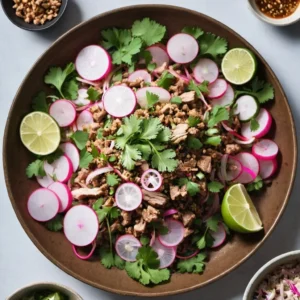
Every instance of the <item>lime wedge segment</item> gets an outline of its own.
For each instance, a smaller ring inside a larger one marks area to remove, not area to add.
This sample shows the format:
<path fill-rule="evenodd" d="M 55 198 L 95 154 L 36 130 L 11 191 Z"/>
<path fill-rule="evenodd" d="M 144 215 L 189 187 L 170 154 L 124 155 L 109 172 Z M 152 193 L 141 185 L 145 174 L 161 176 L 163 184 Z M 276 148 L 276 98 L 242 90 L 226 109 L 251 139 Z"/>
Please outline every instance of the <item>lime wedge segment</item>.
<path fill-rule="evenodd" d="M 60 131 L 59 127 L 53 118 L 49 115 L 45 113 L 36 111 L 29 114 L 24 117 L 21 123 L 20 130 L 20 136 L 23 143 L 28 150 L 35 154 L 40 155 L 46 155 L 51 153 L 55 151 L 59 145 L 60 141 Z"/>
<path fill-rule="evenodd" d="M 236 85 L 241 85 L 246 83 L 250 81 L 253 77 L 256 71 L 256 66 L 257 64 L 256 59 L 253 53 L 247 49 L 241 48 L 233 48 L 227 52 L 223 58 L 221 66 L 222 72 L 226 79 L 228 81 Z"/>
<path fill-rule="evenodd" d="M 243 184 L 235 184 L 228 189 L 224 197 L 221 208 L 222 215 L 225 223 L 228 227 L 235 231 L 243 233 L 255 232 L 259 231 L 263 229 L 261 220 L 255 207 L 250 197 L 245 188 Z"/>

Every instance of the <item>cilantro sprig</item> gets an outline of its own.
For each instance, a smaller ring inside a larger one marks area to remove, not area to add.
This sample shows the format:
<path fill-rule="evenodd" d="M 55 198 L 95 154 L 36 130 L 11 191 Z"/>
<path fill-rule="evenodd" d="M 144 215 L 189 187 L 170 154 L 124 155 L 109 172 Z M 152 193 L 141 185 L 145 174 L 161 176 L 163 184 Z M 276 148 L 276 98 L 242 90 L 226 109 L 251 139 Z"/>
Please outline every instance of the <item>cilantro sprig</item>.
<path fill-rule="evenodd" d="M 201 253 L 196 256 L 189 259 L 181 260 L 177 263 L 177 271 L 180 273 L 201 273 L 204 271 L 205 265 L 204 261 L 206 258 L 206 254 L 202 253 Z"/>
<path fill-rule="evenodd" d="M 180 178 L 179 181 L 179 186 L 181 187 L 185 185 L 186 185 L 187 191 L 190 196 L 194 196 L 201 191 L 198 184 L 192 181 L 191 181 L 187 178 Z"/>

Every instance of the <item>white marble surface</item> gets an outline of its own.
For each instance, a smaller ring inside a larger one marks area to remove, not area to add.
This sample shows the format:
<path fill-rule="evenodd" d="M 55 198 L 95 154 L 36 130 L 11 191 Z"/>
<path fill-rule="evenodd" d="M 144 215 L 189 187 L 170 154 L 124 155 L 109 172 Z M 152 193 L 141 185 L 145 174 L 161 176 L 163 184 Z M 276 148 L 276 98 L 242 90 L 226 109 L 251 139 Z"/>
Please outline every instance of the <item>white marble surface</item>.
<path fill-rule="evenodd" d="M 235 30 L 245 38 L 264 56 L 279 78 L 289 99 L 299 133 L 300 127 L 300 39 L 300 23 L 284 28 L 276 28 L 263 23 L 254 17 L 248 8 L 246 0 L 187 0 L 183 1 L 177 0 L 152 1 L 134 0 L 69 0 L 69 4 L 63 20 L 54 28 L 47 32 L 35 33 L 24 31 L 14 26 L 6 17 L 0 8 L 0 129 L 2 139 L 7 115 L 14 95 L 23 78 L 37 58 L 47 49 L 52 42 L 69 28 L 102 12 L 123 6 L 139 4 L 169 4 L 182 6 L 202 12 L 224 23 Z M 4 299 L 18 288 L 35 281 L 56 281 L 71 287 L 77 291 L 86 300 L 104 299 L 117 300 L 127 298 L 105 292 L 91 287 L 69 276 L 59 269 L 44 257 L 27 237 L 17 219 L 9 201 L 2 172 L 0 176 L 0 299 Z M 300 248 L 300 207 L 299 200 L 300 188 L 298 175 L 290 201 L 282 219 L 272 235 L 252 258 L 227 276 L 216 282 L 199 290 L 186 294 L 169 297 L 178 300 L 189 299 L 222 300 L 237 300 L 242 298 L 243 291 L 251 277 L 258 268 L 272 257 L 284 252 Z"/>

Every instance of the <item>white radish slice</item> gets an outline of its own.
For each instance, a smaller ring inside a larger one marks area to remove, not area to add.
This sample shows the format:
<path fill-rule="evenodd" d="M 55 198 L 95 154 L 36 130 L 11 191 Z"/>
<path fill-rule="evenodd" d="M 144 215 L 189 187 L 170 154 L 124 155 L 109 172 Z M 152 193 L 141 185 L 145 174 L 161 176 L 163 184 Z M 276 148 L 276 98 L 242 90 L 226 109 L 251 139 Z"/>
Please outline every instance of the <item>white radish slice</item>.
<path fill-rule="evenodd" d="M 147 48 L 146 50 L 150 52 L 152 56 L 152 62 L 155 63 L 157 68 L 161 66 L 165 63 L 168 65 L 170 61 L 168 53 L 166 51 L 163 46 L 155 45 Z"/>
<path fill-rule="evenodd" d="M 265 109 L 261 108 L 259 113 L 257 117 L 255 118 L 256 120 L 259 124 L 259 128 L 255 131 L 251 131 L 251 127 L 249 122 L 243 124 L 241 130 L 241 134 L 245 137 L 249 139 L 253 137 L 260 138 L 267 134 L 269 131 L 271 127 L 272 123 L 272 117 L 269 112 Z"/>
<path fill-rule="evenodd" d="M 234 157 L 238 160 L 239 160 L 243 167 L 243 170 L 239 177 L 235 179 L 240 183 L 247 183 L 251 182 L 256 178 L 259 173 L 259 165 L 258 161 L 255 156 L 254 157 L 251 153 L 245 152 L 241 152 Z"/>
<path fill-rule="evenodd" d="M 174 261 L 176 256 L 176 247 L 167 247 L 162 244 L 158 239 L 155 239 L 155 241 L 152 246 L 153 250 L 158 254 L 158 257 L 160 261 L 160 265 L 159 268 L 166 268 L 170 266 Z"/>
<path fill-rule="evenodd" d="M 131 211 L 136 209 L 141 204 L 142 200 L 142 194 L 141 190 L 136 184 L 132 183 L 122 183 L 117 189 L 115 193 L 115 198 L 117 206 L 123 210 L 127 211 Z"/>
<path fill-rule="evenodd" d="M 141 177 L 141 183 L 143 188 L 148 191 L 156 191 L 161 187 L 162 183 L 162 177 L 160 173 L 156 170 L 152 169 L 149 169 L 143 173 Z"/>
<path fill-rule="evenodd" d="M 136 93 L 137 101 L 139 105 L 143 108 L 147 107 L 147 91 L 151 93 L 155 94 L 159 96 L 159 102 L 164 103 L 166 103 L 170 101 L 171 97 L 170 93 L 166 90 L 162 88 L 158 87 L 146 87 L 139 89 Z"/>
<path fill-rule="evenodd" d="M 255 180 L 256 176 L 254 172 L 250 169 L 246 167 L 243 167 L 241 174 L 235 179 L 235 182 L 242 183 L 244 184 L 249 183 Z"/>
<path fill-rule="evenodd" d="M 91 112 L 87 110 L 83 110 L 79 115 L 76 121 L 76 125 L 78 130 L 82 130 L 89 125 L 93 123 L 93 116 Z"/>
<path fill-rule="evenodd" d="M 234 111 L 235 114 L 238 115 L 240 121 L 244 122 L 248 121 L 253 118 L 257 114 L 259 110 L 259 106 L 255 98 L 249 95 L 243 95 L 237 99 L 235 103 L 236 105 L 236 107 Z"/>
<path fill-rule="evenodd" d="M 37 180 L 40 185 L 45 188 L 49 188 L 47 187 L 52 184 L 54 181 L 47 173 L 46 176 L 42 177 L 36 177 Z"/>
<path fill-rule="evenodd" d="M 106 91 L 103 97 L 103 102 L 104 108 L 107 112 L 109 114 L 113 116 L 114 117 L 119 118 L 124 117 L 130 114 L 134 111 L 136 104 L 136 97 L 134 92 L 128 87 L 120 85 L 118 85 L 110 88 Z"/>
<path fill-rule="evenodd" d="M 111 66 L 111 59 L 109 55 L 102 47 L 95 45 L 90 45 L 82 49 L 77 56 L 75 63 L 76 69 L 79 75 L 83 78 L 87 80 L 95 81 L 101 79 L 110 72 Z"/>
<path fill-rule="evenodd" d="M 87 99 L 88 95 L 87 93 L 87 89 L 82 88 L 84 89 L 79 89 L 78 91 L 78 95 L 77 99 L 73 101 L 73 103 L 79 106 L 85 106 L 89 104 L 90 104 L 91 101 Z"/>
<path fill-rule="evenodd" d="M 50 106 L 49 111 L 49 113 L 56 121 L 60 127 L 65 127 L 69 126 L 75 121 L 76 117 L 76 110 L 74 104 L 67 100 L 57 100 Z"/>
<path fill-rule="evenodd" d="M 130 74 L 128 78 L 129 82 L 133 82 L 137 80 L 137 79 L 141 79 L 145 81 L 144 82 L 150 83 L 152 80 L 151 75 L 145 70 L 138 70 L 134 71 L 134 72 Z"/>
<path fill-rule="evenodd" d="M 49 190 L 45 188 L 40 188 L 36 190 L 29 196 L 29 198 L 27 204 L 28 211 L 32 218 L 36 220 L 41 222 L 45 222 L 55 217 L 59 210 L 59 200 L 57 196 L 54 192 Z"/>
<path fill-rule="evenodd" d="M 45 171 L 50 177 L 55 178 L 56 181 L 61 182 L 67 182 L 71 177 L 73 172 L 73 168 L 71 160 L 65 155 L 63 155 L 52 163 L 52 164 L 47 163 L 49 162 L 45 162 L 44 167 Z"/>
<path fill-rule="evenodd" d="M 277 168 L 277 161 L 276 159 L 268 160 L 260 160 L 259 158 L 258 162 L 259 161 L 260 170 L 259 175 L 262 179 L 266 179 L 270 177 L 276 172 Z"/>
<path fill-rule="evenodd" d="M 76 146 L 73 144 L 69 142 L 67 142 L 62 144 L 61 143 L 60 148 L 64 153 L 70 160 L 72 164 L 73 168 L 73 172 L 74 172 L 78 169 L 80 160 L 79 152 Z"/>
<path fill-rule="evenodd" d="M 222 157 L 221 162 L 221 168 L 220 172 L 221 174 L 221 178 L 225 181 L 232 181 L 234 180 L 241 174 L 242 170 L 242 164 L 238 160 L 233 157 L 229 156 L 228 154 L 224 154 Z"/>
<path fill-rule="evenodd" d="M 111 167 L 102 167 L 104 168 L 100 168 L 93 171 L 87 176 L 86 181 L 86 185 L 88 185 L 95 177 L 105 173 L 113 171 L 113 168 Z"/>
<path fill-rule="evenodd" d="M 218 230 L 216 232 L 212 231 L 210 231 L 211 236 L 215 239 L 214 240 L 213 244 L 211 248 L 215 248 L 220 246 L 225 242 L 226 238 L 226 232 L 223 225 L 221 224 L 218 225 Z"/>
<path fill-rule="evenodd" d="M 136 256 L 138 253 L 138 249 L 142 246 L 139 240 L 134 237 L 133 235 L 128 234 L 124 235 L 123 235 L 118 238 L 115 245 L 115 249 L 117 253 L 123 260 L 128 261 L 134 261 L 136 260 Z"/>
<path fill-rule="evenodd" d="M 64 212 L 68 209 L 69 209 L 72 203 L 72 195 L 70 190 L 67 185 L 64 184 L 59 182 L 54 182 L 47 188 L 50 190 L 54 192 L 58 197 L 60 204 L 59 211 L 57 212 L 61 213 Z"/>
<path fill-rule="evenodd" d="M 252 150 L 253 155 L 262 160 L 270 160 L 276 157 L 278 153 L 279 150 L 277 145 L 274 141 L 267 139 L 262 139 L 255 144 L 253 145 Z"/>
<path fill-rule="evenodd" d="M 218 79 L 216 80 L 208 86 L 209 92 L 208 97 L 212 99 L 214 99 L 222 97 L 225 93 L 227 89 L 227 82 L 223 79 Z"/>
<path fill-rule="evenodd" d="M 176 246 L 181 243 L 184 237 L 184 227 L 182 223 L 176 220 L 172 219 L 166 219 L 165 221 L 165 225 L 166 225 L 168 229 L 168 233 L 164 235 L 159 235 L 159 240 L 163 245 L 167 247 L 171 247 Z"/>
<path fill-rule="evenodd" d="M 180 64 L 184 64 L 188 63 L 192 61 L 196 58 L 197 55 L 199 50 L 199 46 L 197 41 L 195 38 L 188 34 L 183 33 L 179 33 L 170 38 L 167 44 L 167 51 L 170 58 L 175 62 Z"/>
<path fill-rule="evenodd" d="M 219 72 L 219 70 L 217 64 L 212 60 L 207 58 L 203 58 L 198 61 L 193 71 L 194 78 L 200 83 L 204 81 L 209 81 L 207 82 L 212 83 L 218 78 Z"/>
<path fill-rule="evenodd" d="M 218 105 L 223 106 L 231 105 L 233 103 L 234 97 L 234 91 L 231 85 L 227 83 L 227 88 L 225 93 L 222 97 L 215 99 L 214 98 L 212 102 L 211 100 L 211 105 L 214 106 Z"/>

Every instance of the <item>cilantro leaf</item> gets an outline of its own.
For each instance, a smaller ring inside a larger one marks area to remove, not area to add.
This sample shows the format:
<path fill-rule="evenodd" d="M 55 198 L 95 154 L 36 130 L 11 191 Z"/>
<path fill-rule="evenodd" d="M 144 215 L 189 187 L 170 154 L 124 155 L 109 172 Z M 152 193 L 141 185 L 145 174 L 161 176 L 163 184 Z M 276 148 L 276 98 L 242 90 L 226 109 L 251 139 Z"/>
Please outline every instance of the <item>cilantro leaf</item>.
<path fill-rule="evenodd" d="M 149 268 L 148 271 L 148 272 L 150 276 L 150 280 L 152 283 L 157 284 L 161 283 L 161 282 L 169 280 L 170 276 L 170 272 L 169 269 L 165 268 L 166 269 L 153 269 Z"/>
<path fill-rule="evenodd" d="M 141 276 L 140 264 L 137 260 L 136 262 L 126 262 L 125 265 L 125 269 L 128 275 L 132 278 L 136 280 L 139 280 Z"/>
<path fill-rule="evenodd" d="M 169 88 L 174 82 L 175 77 L 167 71 L 164 71 L 161 76 L 157 81 L 157 85 L 160 87 L 164 88 L 164 89 L 168 90 Z"/>
<path fill-rule="evenodd" d="M 144 263 L 147 267 L 152 268 L 158 268 L 160 263 L 158 256 L 158 254 L 149 246 L 144 246 L 139 248 L 138 253 L 136 257 L 137 260 L 143 260 Z"/>
<path fill-rule="evenodd" d="M 157 169 L 161 172 L 166 172 L 164 171 L 172 172 L 175 170 L 178 164 L 178 161 L 175 159 L 176 155 L 175 151 L 171 149 L 167 149 L 161 152 L 155 151 L 154 155 L 152 156 L 152 160 L 151 162 L 153 167 Z"/>
<path fill-rule="evenodd" d="M 203 235 L 198 241 L 196 244 L 199 250 L 201 250 L 205 248 L 206 246 L 206 242 L 205 235 Z"/>
<path fill-rule="evenodd" d="M 204 144 L 209 145 L 216 146 L 220 145 L 220 144 L 222 140 L 220 135 L 216 136 L 214 136 L 206 138 L 206 141 L 205 139 Z"/>
<path fill-rule="evenodd" d="M 142 122 L 142 132 L 139 137 L 141 139 L 147 140 L 151 140 L 156 138 L 160 130 L 163 128 L 159 119 L 160 118 L 150 118 L 148 119 L 144 119 Z M 154 95 L 153 93 L 152 95 Z"/>
<path fill-rule="evenodd" d="M 151 64 L 150 63 L 152 60 L 152 55 L 150 51 L 145 50 L 140 52 L 140 57 L 144 59 L 145 61 L 145 65 Z"/>
<path fill-rule="evenodd" d="M 114 254 L 114 263 L 115 267 L 119 268 L 117 269 L 123 270 L 125 267 L 125 262 L 121 257 L 116 254 Z"/>
<path fill-rule="evenodd" d="M 119 182 L 120 180 L 116 174 L 112 174 L 108 173 L 106 176 L 106 181 L 108 185 L 113 187 L 114 186 L 118 184 L 119 184 Z"/>
<path fill-rule="evenodd" d="M 92 207 L 94 211 L 95 210 L 100 209 L 101 207 L 104 203 L 104 198 L 100 198 L 98 199 L 97 199 L 95 203 L 94 203 Z"/>
<path fill-rule="evenodd" d="M 88 168 L 90 163 L 92 162 L 93 158 L 93 157 L 85 148 L 80 151 L 80 162 L 79 164 L 80 168 Z"/>
<path fill-rule="evenodd" d="M 153 228 L 154 229 L 158 230 L 158 231 L 160 235 L 164 235 L 168 233 L 169 231 L 168 227 L 164 226 L 162 223 L 158 222 L 151 222 L 150 224 Z"/>
<path fill-rule="evenodd" d="M 222 121 L 229 120 L 229 113 L 227 109 L 226 108 L 219 105 L 216 105 L 212 110 L 210 115 L 209 117 L 208 124 L 207 124 L 209 128 L 211 128 L 215 126 L 217 124 Z"/>
<path fill-rule="evenodd" d="M 207 186 L 209 191 L 213 193 L 219 193 L 220 191 L 220 190 L 224 188 L 224 185 L 219 182 L 215 181 L 213 181 L 207 184 Z"/>
<path fill-rule="evenodd" d="M 62 150 L 63 149 L 58 148 L 56 151 L 46 156 L 41 156 L 41 158 L 45 161 L 46 161 L 50 164 L 51 164 L 56 160 L 61 157 L 64 153 Z"/>
<path fill-rule="evenodd" d="M 155 140 L 157 141 L 155 142 L 168 142 L 170 140 L 171 136 L 171 130 L 167 127 L 163 127 L 163 128 L 158 134 Z"/>
<path fill-rule="evenodd" d="M 264 184 L 264 183 L 261 177 L 259 176 L 257 176 L 253 182 L 248 184 L 246 188 L 248 192 L 257 191 L 263 188 Z"/>
<path fill-rule="evenodd" d="M 183 33 L 186 33 L 192 36 L 196 39 L 197 39 L 204 34 L 204 32 L 201 28 L 197 27 L 192 27 L 186 26 L 188 27 L 184 27 L 182 30 Z"/>
<path fill-rule="evenodd" d="M 44 91 L 40 91 L 33 99 L 32 104 L 32 109 L 35 111 L 39 111 L 43 112 L 48 113 L 48 105 L 46 101 L 46 95 Z"/>
<path fill-rule="evenodd" d="M 148 91 L 146 91 L 146 95 L 147 105 L 148 108 L 151 107 L 159 101 L 159 96 L 155 94 Z"/>
<path fill-rule="evenodd" d="M 205 177 L 205 176 L 202 172 L 198 172 L 196 175 L 196 177 L 200 180 L 204 179 Z"/>
<path fill-rule="evenodd" d="M 91 87 L 89 87 L 89 89 L 87 91 L 88 96 L 87 99 L 92 101 L 93 102 L 98 100 L 100 96 L 100 94 L 95 88 Z"/>
<path fill-rule="evenodd" d="M 44 169 L 44 161 L 39 159 L 38 159 L 31 163 L 30 163 L 26 169 L 26 175 L 28 178 L 32 178 L 34 176 L 38 176 L 42 177 L 46 176 L 46 173 Z"/>
<path fill-rule="evenodd" d="M 122 80 L 122 70 L 119 70 L 115 72 L 112 78 L 112 82 L 117 82 Z"/>
<path fill-rule="evenodd" d="M 200 119 L 199 117 L 189 116 L 187 120 L 188 122 L 189 127 L 195 127 L 200 123 Z"/>
<path fill-rule="evenodd" d="M 188 178 L 180 178 L 179 181 L 179 186 L 181 187 L 185 185 L 186 185 L 187 191 L 188 192 L 190 196 L 194 196 L 201 191 L 198 184 L 194 182 L 188 180 Z"/>
<path fill-rule="evenodd" d="M 62 88 L 62 92 L 64 96 L 64 98 L 72 100 L 75 100 L 78 96 L 78 82 L 77 84 L 76 80 L 72 79 L 72 80 L 67 81 L 63 84 Z"/>
<path fill-rule="evenodd" d="M 178 105 L 182 103 L 182 101 L 181 97 L 177 96 L 173 97 L 172 97 L 170 101 L 172 104 L 177 104 Z"/>
<path fill-rule="evenodd" d="M 214 232 L 217 232 L 218 230 L 219 225 L 220 221 L 220 217 L 217 215 L 215 215 L 211 217 L 206 221 L 206 225 L 208 229 Z"/>
<path fill-rule="evenodd" d="M 219 133 L 219 130 L 216 128 L 211 128 L 209 129 L 204 133 L 208 136 L 214 136 L 214 135 Z"/>
<path fill-rule="evenodd" d="M 227 52 L 228 44 L 226 40 L 225 39 L 215 35 L 211 33 L 205 33 L 199 38 L 200 44 L 200 54 L 203 55 L 211 55 L 215 60 L 219 55 L 223 55 Z"/>
<path fill-rule="evenodd" d="M 140 160 L 141 158 L 141 152 L 132 145 L 127 144 L 126 143 L 125 148 L 122 154 L 121 159 L 123 166 L 129 170 L 131 170 L 133 169 L 135 165 L 135 161 Z"/>
<path fill-rule="evenodd" d="M 142 158 L 144 160 L 148 160 L 152 152 L 151 149 L 150 145 L 146 144 L 136 144 L 132 146 L 134 147 L 141 152 Z"/>
<path fill-rule="evenodd" d="M 108 249 L 103 247 L 101 247 L 100 250 L 100 257 L 102 265 L 106 268 L 109 269 L 115 265 L 115 261 L 113 253 Z"/>
<path fill-rule="evenodd" d="M 157 67 L 156 63 L 149 63 L 147 66 L 147 70 L 151 72 Z"/>
<path fill-rule="evenodd" d="M 121 30 L 116 28 L 110 28 L 108 29 L 100 31 L 103 38 L 102 44 L 104 47 L 104 48 L 108 50 L 113 47 L 118 48 L 120 47 L 120 36 Z M 126 36 L 128 36 L 130 41 L 131 37 L 131 35 L 129 30 L 125 30 L 123 34 L 122 35 L 124 40 L 125 35 Z"/>
<path fill-rule="evenodd" d="M 140 239 L 141 244 L 144 246 L 148 245 L 150 241 L 150 238 L 145 235 L 142 235 Z"/>
<path fill-rule="evenodd" d="M 204 81 L 200 84 L 198 86 L 194 80 L 189 81 L 188 90 L 193 91 L 195 91 L 197 96 L 200 97 L 201 97 L 202 93 L 207 93 L 209 92 L 208 87 L 209 83 L 208 81 Z"/>
<path fill-rule="evenodd" d="M 206 255 L 202 253 L 201 253 L 196 256 L 189 259 L 184 260 L 180 260 L 177 265 L 177 269 L 179 273 L 202 273 L 204 270 L 205 265 L 204 262 Z"/>
<path fill-rule="evenodd" d="M 61 214 L 57 214 L 54 218 L 50 220 L 45 223 L 46 228 L 51 231 L 57 232 L 61 230 L 62 230 L 63 226 L 63 219 L 64 219 L 62 215 Z"/>
<path fill-rule="evenodd" d="M 187 140 L 187 147 L 190 149 L 196 150 L 201 149 L 203 145 L 200 140 L 194 137 L 190 136 L 189 136 Z"/>
<path fill-rule="evenodd" d="M 255 119 L 251 119 L 250 124 L 250 129 L 251 131 L 255 131 L 258 130 L 260 126 L 257 120 Z"/>
<path fill-rule="evenodd" d="M 87 132 L 78 130 L 72 134 L 71 138 L 75 143 L 78 149 L 81 150 L 84 148 L 85 148 L 86 142 L 87 142 L 89 138 L 89 134 Z"/>

